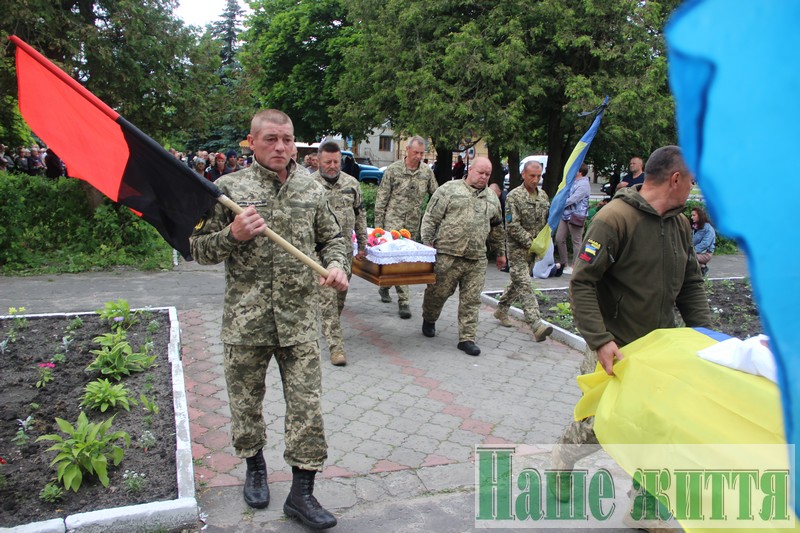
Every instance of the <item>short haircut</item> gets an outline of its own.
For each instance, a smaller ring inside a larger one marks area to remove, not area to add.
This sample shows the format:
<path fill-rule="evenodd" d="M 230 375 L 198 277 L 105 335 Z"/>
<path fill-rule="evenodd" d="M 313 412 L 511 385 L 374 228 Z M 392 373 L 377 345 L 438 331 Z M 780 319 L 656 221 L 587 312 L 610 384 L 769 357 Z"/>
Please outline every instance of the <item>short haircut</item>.
<path fill-rule="evenodd" d="M 334 141 L 326 141 L 320 145 L 318 149 L 318 153 L 320 154 L 324 152 L 331 153 L 340 153 L 341 149 L 339 145 Z"/>
<path fill-rule="evenodd" d="M 645 168 L 645 180 L 655 184 L 660 184 L 665 182 L 674 172 L 679 171 L 684 173 L 688 170 L 684 161 L 680 147 L 672 145 L 659 148 L 652 153 L 647 162 Z"/>
<path fill-rule="evenodd" d="M 293 127 L 293 123 L 288 115 L 281 111 L 276 109 L 266 109 L 268 110 L 263 110 L 256 113 L 251 121 L 251 126 L 250 130 L 251 134 L 258 132 L 261 125 L 264 122 L 281 125 L 288 124 Z"/>
<path fill-rule="evenodd" d="M 698 220 L 697 224 L 699 229 L 704 228 L 707 223 L 710 223 L 710 221 L 707 214 L 703 208 L 699 206 L 695 206 L 690 211 L 697 212 L 698 216 Z"/>
<path fill-rule="evenodd" d="M 426 148 L 426 142 L 424 138 L 420 136 L 417 135 L 410 138 L 407 144 L 408 147 L 410 147 L 414 144 L 419 144 L 424 148 Z"/>
<path fill-rule="evenodd" d="M 587 176 L 589 172 L 589 168 L 588 164 L 584 163 L 583 162 L 579 168 L 580 175 Z"/>
<path fill-rule="evenodd" d="M 523 167 L 522 172 L 525 172 L 528 168 L 529 166 L 534 165 L 538 166 L 540 170 L 543 170 L 543 166 L 539 161 L 533 160 L 529 160 L 531 161 L 526 162 L 524 166 Z"/>

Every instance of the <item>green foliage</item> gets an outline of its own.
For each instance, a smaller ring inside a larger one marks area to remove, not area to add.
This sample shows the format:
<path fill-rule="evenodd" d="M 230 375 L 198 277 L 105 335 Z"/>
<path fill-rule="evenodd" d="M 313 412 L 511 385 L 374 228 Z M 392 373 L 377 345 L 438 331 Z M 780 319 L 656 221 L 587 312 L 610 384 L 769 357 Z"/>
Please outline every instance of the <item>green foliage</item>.
<path fill-rule="evenodd" d="M 70 321 L 67 327 L 67 331 L 73 331 L 77 329 L 79 329 L 83 327 L 83 321 L 80 316 L 76 317 Z"/>
<path fill-rule="evenodd" d="M 28 274 L 52 272 L 75 272 L 100 269 L 118 265 L 132 265 L 145 270 L 171 267 L 171 248 L 150 225 L 142 221 L 127 209 L 106 201 L 92 212 L 81 181 L 70 178 L 50 179 L 43 177 L 0 172 L 0 195 L 5 199 L 0 204 L 0 272 L 4 274 Z"/>
<path fill-rule="evenodd" d="M 374 227 L 374 211 L 376 198 L 378 189 L 377 185 L 361 182 L 360 186 L 364 208 L 366 211 L 367 227 Z"/>
<path fill-rule="evenodd" d="M 45 485 L 45 487 L 41 490 L 39 495 L 39 499 L 45 502 L 54 504 L 58 502 L 63 496 L 63 490 L 55 484 L 51 482 Z"/>
<path fill-rule="evenodd" d="M 139 447 L 145 450 L 152 448 L 156 444 L 156 439 L 152 432 L 146 429 L 140 436 L 137 442 L 138 442 Z"/>
<path fill-rule="evenodd" d="M 123 375 L 129 375 L 133 372 L 142 372 L 151 366 L 157 356 L 149 356 L 149 345 L 146 344 L 141 352 L 135 352 L 125 338 L 124 330 L 118 330 L 117 332 L 105 334 L 95 338 L 94 341 L 100 343 L 100 349 L 91 350 L 90 352 L 98 356 L 85 370 L 89 371 L 98 371 L 103 375 L 119 381 Z"/>
<path fill-rule="evenodd" d="M 78 491 L 85 475 L 95 475 L 106 488 L 109 484 L 107 469 L 109 460 L 118 465 L 124 457 L 124 450 L 114 443 L 122 438 L 126 447 L 130 445 L 130 435 L 121 431 L 110 432 L 114 416 L 101 423 L 90 423 L 85 413 L 81 412 L 75 427 L 65 420 L 58 418 L 54 419 L 61 430 L 68 438 L 55 434 L 42 435 L 37 441 L 52 441 L 56 443 L 46 451 L 56 451 L 58 455 L 51 461 L 51 466 L 57 465 L 57 478 L 67 490 Z"/>
<path fill-rule="evenodd" d="M 119 299 L 116 301 L 109 301 L 105 303 L 103 308 L 96 311 L 101 319 L 105 320 L 108 324 L 114 328 L 121 328 L 126 330 L 139 321 L 136 317 L 136 313 L 131 311 L 128 301 L 124 299 Z"/>
<path fill-rule="evenodd" d="M 122 384 L 113 385 L 106 379 L 98 379 L 87 384 L 85 390 L 81 406 L 99 410 L 104 413 L 109 407 L 116 408 L 118 405 L 128 411 L 130 410 L 130 401 L 128 397 L 128 389 Z"/>
<path fill-rule="evenodd" d="M 65 362 L 66 360 L 66 356 L 62 353 L 55 353 L 51 359 L 51 362 L 55 364 L 61 364 Z"/>
<path fill-rule="evenodd" d="M 123 475 L 123 483 L 126 491 L 132 494 L 139 494 L 145 487 L 147 483 L 146 475 L 140 474 L 134 471 L 126 470 Z"/>
<path fill-rule="evenodd" d="M 160 324 L 158 320 L 152 320 L 148 323 L 147 330 L 148 334 L 153 334 L 157 332 L 160 328 Z"/>
<path fill-rule="evenodd" d="M 159 412 L 159 408 L 155 400 L 151 400 L 147 398 L 144 394 L 140 394 L 140 399 L 144 410 L 153 415 L 157 414 Z"/>
<path fill-rule="evenodd" d="M 38 366 L 39 379 L 36 383 L 36 388 L 45 388 L 46 384 L 54 380 L 52 371 L 54 367 L 54 363 L 40 363 Z"/>
<path fill-rule="evenodd" d="M 26 447 L 30 439 L 30 438 L 24 430 L 24 429 L 20 428 L 12 439 L 12 441 L 17 447 L 22 448 Z"/>
<path fill-rule="evenodd" d="M 565 329 L 571 329 L 573 325 L 573 315 L 570 303 L 568 302 L 560 302 L 550 308 L 550 311 L 554 311 L 557 316 L 553 319 L 556 324 Z"/>

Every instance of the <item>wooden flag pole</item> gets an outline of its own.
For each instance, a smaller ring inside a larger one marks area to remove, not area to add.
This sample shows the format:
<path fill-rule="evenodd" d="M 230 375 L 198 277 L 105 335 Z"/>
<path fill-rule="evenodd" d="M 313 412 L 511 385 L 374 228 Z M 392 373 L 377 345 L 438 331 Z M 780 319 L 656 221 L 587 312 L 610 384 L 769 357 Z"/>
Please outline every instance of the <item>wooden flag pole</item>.
<path fill-rule="evenodd" d="M 328 270 L 323 267 L 316 262 L 272 230 L 267 226 L 264 231 L 265 235 L 271 240 L 276 243 L 293 256 L 301 261 L 315 271 L 324 278 L 327 278 L 329 274 Z M 244 209 L 224 194 L 218 196 L 218 201 L 237 215 L 244 211 Z"/>

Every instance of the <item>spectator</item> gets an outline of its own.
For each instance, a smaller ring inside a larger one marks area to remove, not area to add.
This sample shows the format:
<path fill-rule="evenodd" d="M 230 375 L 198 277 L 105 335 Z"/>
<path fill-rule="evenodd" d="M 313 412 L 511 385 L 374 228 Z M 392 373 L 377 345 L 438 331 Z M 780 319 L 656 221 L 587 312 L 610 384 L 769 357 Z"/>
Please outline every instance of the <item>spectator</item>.
<path fill-rule="evenodd" d="M 436 331 L 435 324 L 447 299 L 459 288 L 458 325 L 459 340 L 457 348 L 472 356 L 478 356 L 481 351 L 475 342 L 477 334 L 478 313 L 480 305 L 480 294 L 484 284 L 487 265 L 487 240 L 497 253 L 496 267 L 503 270 L 506 263 L 504 234 L 499 203 L 496 194 L 486 187 L 493 167 L 487 158 L 477 157 L 465 180 L 450 181 L 435 191 L 430 200 L 423 218 L 421 233 L 423 243 L 437 249 L 437 255 L 435 267 L 436 283 L 427 286 L 424 294 L 422 332 L 427 337 L 435 337 Z"/>
<path fill-rule="evenodd" d="M 319 158 L 317 153 L 312 153 L 307 156 L 308 163 L 306 167 L 310 175 L 319 170 Z"/>
<path fill-rule="evenodd" d="M 580 167 L 570 189 L 569 195 L 565 202 L 565 206 L 556 234 L 556 244 L 560 262 L 565 265 L 564 274 L 571 275 L 573 270 L 570 265 L 575 261 L 580 250 L 583 231 L 589 208 L 589 198 L 591 194 L 591 187 L 587 176 L 588 172 L 588 165 L 583 163 Z M 567 233 L 571 237 L 573 256 L 573 262 L 569 262 L 566 243 Z"/>
<path fill-rule="evenodd" d="M 451 174 L 453 180 L 462 179 L 464 175 L 465 171 L 465 165 L 462 156 L 459 155 L 457 158 L 457 161 L 453 166 Z"/>
<path fill-rule="evenodd" d="M 624 176 L 616 187 L 617 190 L 627 187 L 631 187 L 644 183 L 645 175 L 643 171 L 643 162 L 641 158 L 637 157 L 633 157 L 630 162 L 629 166 L 630 172 Z"/>
<path fill-rule="evenodd" d="M 554 261 L 554 250 L 555 248 L 552 242 L 549 245 L 544 257 L 535 263 L 532 270 L 531 275 L 536 278 L 542 279 L 546 279 L 550 277 L 559 277 L 563 274 L 564 268 L 562 264 Z"/>
<path fill-rule="evenodd" d="M 715 249 L 716 234 L 714 229 L 709 220 L 705 210 L 701 207 L 693 207 L 691 211 L 691 217 L 693 232 L 693 244 L 702 275 L 706 276 L 708 272 L 708 264 L 713 256 Z"/>
<path fill-rule="evenodd" d="M 207 177 L 210 181 L 214 182 L 222 176 L 228 173 L 226 165 L 226 159 L 225 155 L 221 153 L 217 153 L 215 157 L 215 164 L 207 169 Z"/>
<path fill-rule="evenodd" d="M 7 148 L 4 144 L 0 143 L 0 158 L 3 170 L 9 170 L 13 169 L 14 165 L 14 161 L 10 154 L 5 153 Z"/>
<path fill-rule="evenodd" d="M 240 168 L 237 161 L 237 154 L 235 150 L 229 150 L 226 154 L 226 158 L 227 158 L 225 170 L 224 174 L 226 174 L 238 171 Z"/>
<path fill-rule="evenodd" d="M 28 167 L 28 174 L 33 175 L 40 175 L 44 173 L 45 167 L 44 161 L 40 158 L 40 149 L 38 145 L 34 144 L 31 148 L 29 152 L 27 167 Z"/>
<path fill-rule="evenodd" d="M 52 179 L 57 179 L 64 175 L 64 166 L 62 161 L 52 149 L 48 149 L 47 154 L 45 157 L 45 172 L 46 176 Z"/>
<path fill-rule="evenodd" d="M 20 146 L 17 154 L 14 160 L 14 166 L 17 171 L 20 172 L 28 173 L 28 163 L 30 155 L 30 150 L 29 150 L 23 146 Z"/>
<path fill-rule="evenodd" d="M 337 519 L 321 506 L 313 495 L 315 476 L 323 467 L 327 454 L 321 406 L 321 375 L 318 336 L 318 284 L 341 291 L 349 287 L 344 266 L 352 249 L 341 235 L 341 228 L 328 204 L 324 188 L 305 173 L 297 173 L 297 165 L 290 157 L 295 146 L 292 119 L 275 109 L 258 112 L 253 118 L 248 141 L 256 160 L 250 168 L 219 178 L 218 187 L 234 201 L 251 203 L 237 215 L 218 204 L 190 238 L 192 256 L 201 264 L 225 263 L 226 283 L 221 338 L 224 344 L 224 370 L 230 402 L 232 443 L 237 457 L 246 458 L 246 477 L 243 494 L 247 505 L 256 508 L 267 508 L 270 498 L 263 447 L 266 443 L 266 426 L 264 415 L 265 378 L 269 362 L 274 358 L 279 367 L 286 409 L 284 458 L 292 468 L 292 486 L 283 507 L 285 515 L 298 518 L 315 530 L 336 526 Z M 264 216 L 273 230 L 309 256 L 317 250 L 330 274 L 323 280 L 304 264 L 263 236 L 267 225 Z"/>
<path fill-rule="evenodd" d="M 525 320 L 532 332 L 536 342 L 542 342 L 553 332 L 552 327 L 541 320 L 537 299 L 533 293 L 530 277 L 536 257 L 529 252 L 534 239 L 546 224 L 550 204 L 546 193 L 537 186 L 542 177 L 543 166 L 540 162 L 533 160 L 525 163 L 522 172 L 523 183 L 508 194 L 506 201 L 506 232 L 508 239 L 508 253 L 511 282 L 500 298 L 494 316 L 504 328 L 513 326 L 508 317 L 508 311 L 512 303 L 521 302 Z"/>
<path fill-rule="evenodd" d="M 433 195 L 438 185 L 431 169 L 421 163 L 425 150 L 425 140 L 419 136 L 413 136 L 408 143 L 406 157 L 389 165 L 385 172 L 378 189 L 375 205 L 375 225 L 388 231 L 406 229 L 411 233 L 411 239 L 419 240 L 420 224 L 422 216 L 422 207 L 427 194 Z M 404 320 L 412 317 L 409 304 L 410 299 L 408 286 L 396 286 L 399 307 L 398 314 Z M 379 289 L 380 300 L 385 303 L 390 303 L 389 287 L 383 287 Z"/>
<path fill-rule="evenodd" d="M 199 175 L 205 178 L 210 180 L 205 168 L 205 163 L 207 162 L 203 158 L 198 155 L 193 160 L 193 165 L 192 169 Z"/>

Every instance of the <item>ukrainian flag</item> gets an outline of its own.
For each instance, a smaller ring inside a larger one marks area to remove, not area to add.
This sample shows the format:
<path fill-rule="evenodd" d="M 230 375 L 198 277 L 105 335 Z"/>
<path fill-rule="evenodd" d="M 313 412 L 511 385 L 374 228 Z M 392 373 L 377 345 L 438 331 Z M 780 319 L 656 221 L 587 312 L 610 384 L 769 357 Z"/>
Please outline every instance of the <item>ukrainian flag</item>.
<path fill-rule="evenodd" d="M 557 229 L 572 185 L 579 169 L 598 130 L 605 110 L 609 102 L 609 96 L 606 96 L 602 104 L 590 113 L 596 113 L 593 123 L 577 144 L 565 165 L 563 177 L 555 195 L 552 200 L 547 223 L 534 240 L 530 250 L 535 255 L 542 257 L 546 251 L 553 234 Z"/>

